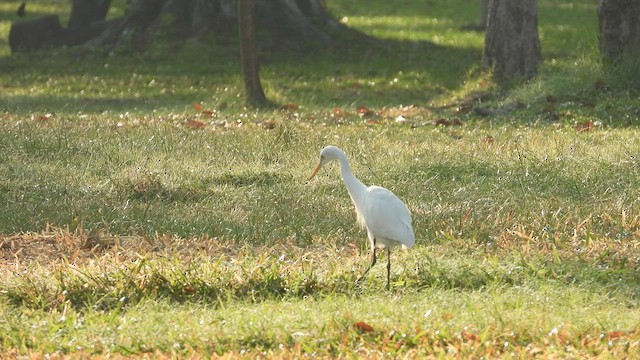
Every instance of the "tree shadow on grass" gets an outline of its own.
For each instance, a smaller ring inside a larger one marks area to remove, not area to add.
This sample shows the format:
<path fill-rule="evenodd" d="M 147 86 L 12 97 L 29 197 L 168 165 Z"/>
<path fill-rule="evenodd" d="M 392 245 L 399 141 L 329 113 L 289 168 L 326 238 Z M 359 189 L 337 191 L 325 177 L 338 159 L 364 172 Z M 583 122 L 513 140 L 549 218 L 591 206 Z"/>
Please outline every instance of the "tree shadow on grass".
<path fill-rule="evenodd" d="M 59 50 L 55 58 L 48 58 L 47 53 L 0 59 L 0 65 L 13 70 L 4 80 L 7 88 L 2 105 L 7 112 L 54 111 L 97 113 L 108 111 L 163 111 L 170 112 L 190 110 L 190 104 L 200 99 L 223 98 L 231 105 L 242 101 L 242 74 L 236 67 L 237 59 L 227 55 L 219 56 L 219 49 L 203 47 L 189 47 L 167 57 L 142 62 L 137 58 L 124 55 L 116 60 L 95 53 L 81 58 L 79 66 L 67 66 L 79 56 L 76 49 Z M 303 103 L 319 107 L 329 107 L 362 102 L 372 106 L 390 106 L 429 103 L 432 99 L 460 86 L 465 80 L 470 70 L 478 67 L 481 57 L 480 49 L 441 46 L 426 42 L 402 42 L 386 40 L 370 44 L 344 44 L 332 49 L 316 49 L 302 53 L 291 51 L 280 53 L 271 53 L 263 55 L 261 76 L 264 86 L 281 95 L 277 101 Z M 26 95 L 10 94 L 13 88 L 23 93 L 30 88 L 39 89 L 45 94 Z M 121 92 L 115 98 L 111 93 L 121 87 Z M 82 84 L 95 78 L 101 81 Z M 159 84 L 155 87 L 147 85 L 152 81 Z M 138 78 L 132 80 L 132 73 Z"/>
<path fill-rule="evenodd" d="M 121 113 L 132 111 L 145 112 L 152 113 L 155 109 L 172 103 L 174 107 L 179 106 L 184 106 L 190 102 L 178 102 L 175 98 L 170 96 L 147 98 L 131 98 L 127 97 L 117 98 L 79 98 L 74 96 L 34 95 L 15 95 L 13 96 L 7 96 L 0 100 L 0 109 L 3 110 L 16 113 L 35 114 L 48 112 L 85 113 L 97 114 L 106 112 Z"/>

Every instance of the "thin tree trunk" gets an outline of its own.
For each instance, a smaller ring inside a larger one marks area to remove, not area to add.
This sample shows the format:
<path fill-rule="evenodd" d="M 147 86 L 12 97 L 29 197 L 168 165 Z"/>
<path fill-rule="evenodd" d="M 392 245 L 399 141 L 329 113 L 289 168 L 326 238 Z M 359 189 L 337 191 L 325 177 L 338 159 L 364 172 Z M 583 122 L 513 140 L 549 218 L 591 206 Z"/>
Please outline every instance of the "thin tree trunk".
<path fill-rule="evenodd" d="M 480 22 L 480 26 L 483 30 L 486 29 L 488 16 L 489 10 L 489 0 L 480 0 L 481 6 Z"/>
<path fill-rule="evenodd" d="M 242 69 L 243 69 L 245 88 L 245 93 L 247 102 L 252 105 L 260 105 L 266 103 L 266 98 L 260 82 L 259 73 L 259 66 L 254 43 L 253 34 L 253 0 L 238 0 L 238 15 L 240 39 Z"/>

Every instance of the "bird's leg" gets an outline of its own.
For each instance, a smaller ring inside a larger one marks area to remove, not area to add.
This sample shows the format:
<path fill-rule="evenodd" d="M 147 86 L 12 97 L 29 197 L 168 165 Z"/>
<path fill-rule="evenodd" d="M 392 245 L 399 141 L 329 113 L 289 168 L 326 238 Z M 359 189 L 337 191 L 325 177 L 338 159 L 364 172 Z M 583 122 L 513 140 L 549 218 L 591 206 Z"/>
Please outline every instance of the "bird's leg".
<path fill-rule="evenodd" d="M 387 247 L 387 290 L 390 290 L 390 271 L 391 267 L 390 258 L 390 247 Z"/>
<path fill-rule="evenodd" d="M 360 282 L 360 280 L 364 278 L 364 277 L 368 272 L 376 263 L 376 254 L 375 239 L 372 253 L 372 261 L 370 265 L 365 271 L 356 281 L 356 282 Z"/>

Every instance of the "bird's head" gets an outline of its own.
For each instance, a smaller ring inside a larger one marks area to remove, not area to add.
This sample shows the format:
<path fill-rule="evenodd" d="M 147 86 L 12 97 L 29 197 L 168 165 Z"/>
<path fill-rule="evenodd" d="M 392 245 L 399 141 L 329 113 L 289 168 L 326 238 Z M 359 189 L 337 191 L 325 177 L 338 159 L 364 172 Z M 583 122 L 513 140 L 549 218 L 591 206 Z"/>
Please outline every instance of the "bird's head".
<path fill-rule="evenodd" d="M 311 180 L 318 172 L 323 166 L 332 161 L 338 159 L 345 156 L 344 152 L 339 148 L 335 146 L 326 146 L 321 150 L 320 155 L 320 159 L 318 164 L 312 173 L 307 181 Z"/>

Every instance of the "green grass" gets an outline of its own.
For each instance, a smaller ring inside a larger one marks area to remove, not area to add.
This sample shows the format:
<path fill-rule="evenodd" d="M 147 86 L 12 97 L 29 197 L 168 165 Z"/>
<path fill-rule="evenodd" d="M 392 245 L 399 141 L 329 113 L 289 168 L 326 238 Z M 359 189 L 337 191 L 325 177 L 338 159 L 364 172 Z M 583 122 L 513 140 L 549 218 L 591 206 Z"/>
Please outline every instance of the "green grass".
<path fill-rule="evenodd" d="M 365 183 L 386 186 L 396 192 L 411 208 L 419 237 L 427 239 L 448 231 L 482 243 L 509 228 L 520 225 L 536 229 L 545 240 L 554 240 L 555 234 L 568 234 L 588 216 L 595 232 L 622 233 L 621 226 L 606 219 L 623 211 L 637 213 L 635 200 L 640 196 L 636 155 L 640 149 L 633 130 L 603 130 L 593 133 L 578 133 L 572 129 L 483 127 L 455 132 L 426 126 L 414 129 L 401 125 L 309 127 L 283 122 L 270 131 L 252 123 L 232 130 L 215 129 L 195 130 L 170 120 L 118 119 L 122 124 L 87 125 L 72 119 L 28 120 L 6 126 L 2 134 L 2 200 L 7 205 L 0 220 L 0 229 L 9 234 L 43 229 L 47 223 L 62 227 L 67 224 L 116 233 L 173 234 L 183 237 L 202 235 L 221 236 L 257 244 L 269 244 L 291 236 L 304 245 L 321 229 L 345 229 L 347 237 L 359 236 L 353 222 L 353 211 L 335 167 L 322 172 L 319 180 L 306 182 L 322 146 L 332 142 L 348 150 L 355 171 Z M 491 135 L 494 143 L 483 142 Z"/>
<path fill-rule="evenodd" d="M 105 50 L 61 49 L 47 53 L 10 55 L 5 38 L 19 1 L 0 3 L 0 166 L 0 356 L 118 357 L 123 356 L 180 357 L 395 357 L 570 357 L 629 358 L 638 357 L 640 200 L 638 65 L 601 66 L 597 55 L 595 1 L 539 2 L 540 31 L 544 61 L 539 76 L 525 83 L 499 86 L 478 69 L 484 37 L 461 27 L 477 21 L 477 1 L 457 0 L 446 3 L 331 1 L 331 12 L 351 26 L 391 42 L 371 49 L 356 45 L 322 53 L 265 53 L 261 76 L 269 99 L 290 109 L 246 109 L 235 44 L 161 42 L 135 54 L 128 47 Z M 418 244 L 410 251 L 392 253 L 392 289 L 384 290 L 384 265 L 377 265 L 360 285 L 354 281 L 370 261 L 365 234 L 356 227 L 354 211 L 335 165 L 325 168 L 311 181 L 307 181 L 321 148 L 331 143 L 345 149 L 355 173 L 365 184 L 385 185 L 405 201 L 411 211 Z M 58 12 L 66 22 L 68 1 L 27 4 L 32 16 Z M 467 106 L 512 109 L 498 116 L 482 117 Z M 372 116 L 358 115 L 358 105 L 374 111 Z M 462 126 L 434 125 L 458 119 Z M 119 1 L 115 14 L 125 10 Z"/>
<path fill-rule="evenodd" d="M 215 240 L 203 238 L 176 242 L 174 250 L 151 253 L 132 243 L 97 254 L 76 248 L 75 265 L 55 260 L 50 271 L 30 267 L 5 283 L 1 342 L 5 348 L 30 353 L 92 355 L 160 353 L 184 356 L 233 354 L 251 357 L 263 353 L 278 357 L 297 352 L 324 356 L 376 354 L 418 357 L 430 354 L 469 356 L 527 356 L 533 353 L 546 356 L 637 356 L 638 298 L 638 271 L 593 254 L 608 243 L 597 241 L 580 251 L 566 247 L 548 255 L 471 247 L 462 240 L 435 246 L 420 246 L 411 252 L 395 254 L 397 264 L 393 291 L 383 291 L 383 270 L 378 267 L 363 285 L 354 284 L 358 265 L 352 249 L 320 245 L 302 248 L 287 243 L 270 247 L 223 247 Z M 76 238 L 58 230 L 54 235 L 61 244 Z M 135 248 L 136 254 L 121 251 Z"/>

